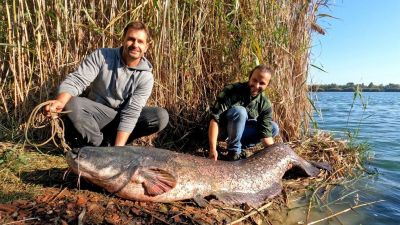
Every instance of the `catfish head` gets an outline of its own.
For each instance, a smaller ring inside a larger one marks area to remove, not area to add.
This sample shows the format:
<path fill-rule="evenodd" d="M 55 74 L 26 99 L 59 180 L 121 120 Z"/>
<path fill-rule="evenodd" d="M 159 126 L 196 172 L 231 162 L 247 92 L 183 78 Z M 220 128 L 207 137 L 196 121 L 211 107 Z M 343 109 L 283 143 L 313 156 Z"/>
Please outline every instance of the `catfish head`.
<path fill-rule="evenodd" d="M 136 151 L 123 147 L 84 147 L 80 149 L 73 149 L 67 153 L 67 162 L 72 170 L 81 177 L 83 177 L 92 182 L 104 188 L 112 193 L 116 193 L 120 191 L 129 184 L 133 184 L 137 187 L 143 188 L 144 192 L 151 196 L 159 195 L 168 191 L 175 187 L 176 183 L 176 179 L 169 173 L 159 168 L 146 166 L 151 159 L 147 156 L 143 154 L 143 151 Z"/>
<path fill-rule="evenodd" d="M 138 155 L 138 158 L 132 157 L 131 153 L 129 158 L 124 154 L 115 154 L 118 149 L 112 148 L 103 148 L 85 147 L 80 149 L 73 149 L 67 153 L 67 161 L 73 171 L 78 174 L 88 179 L 103 180 L 107 180 L 114 179 L 126 172 L 132 167 L 135 167 L 139 162 L 140 155 Z"/>

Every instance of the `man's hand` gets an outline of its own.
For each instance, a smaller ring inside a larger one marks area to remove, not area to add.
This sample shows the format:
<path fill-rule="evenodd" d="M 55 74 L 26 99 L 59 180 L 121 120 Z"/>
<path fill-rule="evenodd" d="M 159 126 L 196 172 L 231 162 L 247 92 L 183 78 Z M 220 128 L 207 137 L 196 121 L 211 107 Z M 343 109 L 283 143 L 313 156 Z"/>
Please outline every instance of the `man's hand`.
<path fill-rule="evenodd" d="M 213 161 L 217 161 L 218 157 L 218 153 L 216 149 L 210 149 L 209 152 L 209 158 L 215 160 Z"/>
<path fill-rule="evenodd" d="M 62 102 L 58 100 L 50 100 L 48 106 L 47 104 L 44 110 L 45 110 L 45 115 L 49 117 L 53 116 L 50 114 L 55 113 L 60 113 L 63 109 L 65 107 L 65 103 Z"/>
<path fill-rule="evenodd" d="M 131 133 L 122 131 L 117 131 L 116 139 L 115 140 L 115 144 L 113 145 L 118 146 L 125 146 L 126 143 Z"/>
<path fill-rule="evenodd" d="M 44 109 L 46 116 L 51 117 L 51 113 L 60 113 L 64 108 L 67 103 L 71 98 L 72 97 L 71 94 L 64 92 L 63 92 L 59 94 L 55 100 L 51 100 L 49 101 L 50 103 Z"/>
<path fill-rule="evenodd" d="M 267 137 L 269 138 L 262 138 L 261 141 L 263 143 L 264 147 L 268 147 L 274 144 L 274 139 L 271 137 Z"/>
<path fill-rule="evenodd" d="M 216 161 L 218 157 L 218 153 L 216 149 L 217 143 L 218 131 L 219 133 L 218 123 L 213 119 L 210 120 L 210 121 L 208 133 L 209 141 L 209 145 L 210 149 L 209 154 L 209 158 L 210 158 Z"/>

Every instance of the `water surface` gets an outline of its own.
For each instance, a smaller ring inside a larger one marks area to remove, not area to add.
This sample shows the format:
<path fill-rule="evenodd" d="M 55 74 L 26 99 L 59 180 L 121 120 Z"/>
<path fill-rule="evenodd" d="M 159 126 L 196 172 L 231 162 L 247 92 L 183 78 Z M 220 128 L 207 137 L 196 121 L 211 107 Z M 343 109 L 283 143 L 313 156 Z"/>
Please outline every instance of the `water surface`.
<path fill-rule="evenodd" d="M 367 164 L 367 168 L 372 171 L 377 171 L 377 175 L 364 176 L 362 179 L 356 182 L 350 182 L 344 187 L 339 187 L 334 190 L 330 196 L 330 200 L 333 201 L 344 195 L 349 194 L 347 198 L 341 200 L 330 206 L 331 212 L 325 207 L 325 213 L 331 214 L 348 208 L 352 206 L 375 201 L 383 200 L 385 201 L 368 206 L 356 209 L 343 214 L 336 219 L 323 222 L 318 224 L 359 224 L 396 225 L 400 224 L 400 93 L 377 92 L 362 93 L 362 100 L 357 97 L 352 108 L 354 93 L 347 92 L 323 92 L 321 93 L 314 93 L 312 97 L 314 99 L 317 109 L 321 111 L 321 116 L 315 115 L 319 129 L 333 131 L 336 137 L 346 136 L 346 133 L 358 133 L 356 140 L 360 142 L 366 141 L 370 145 L 373 158 Z M 326 217 L 326 214 L 317 215 L 319 210 L 314 210 L 315 217 L 310 221 L 320 218 Z M 304 209 L 300 210 L 293 210 L 293 214 L 298 214 L 305 213 Z M 293 219 L 289 224 L 298 224 L 300 221 Z"/>

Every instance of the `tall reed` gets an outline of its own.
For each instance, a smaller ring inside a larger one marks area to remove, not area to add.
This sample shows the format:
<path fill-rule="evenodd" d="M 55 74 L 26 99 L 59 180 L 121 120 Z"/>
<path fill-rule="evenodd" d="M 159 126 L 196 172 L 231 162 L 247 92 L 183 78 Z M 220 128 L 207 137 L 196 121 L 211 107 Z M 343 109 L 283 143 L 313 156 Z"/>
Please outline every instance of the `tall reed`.
<path fill-rule="evenodd" d="M 119 47 L 124 25 L 133 20 L 140 20 L 148 24 L 152 32 L 153 42 L 147 56 L 153 64 L 156 84 L 149 104 L 165 106 L 171 114 L 171 133 L 181 136 L 188 132 L 194 127 L 206 124 L 208 107 L 225 84 L 235 81 L 247 80 L 247 72 L 258 63 L 267 63 L 276 71 L 268 91 L 274 105 L 274 119 L 280 124 L 282 137 L 285 141 L 297 139 L 307 127 L 309 119 L 306 115 L 311 109 L 307 97 L 307 77 L 311 28 L 316 19 L 317 7 L 325 2 L 321 0 L 253 0 L 241 1 L 211 0 L 207 1 L 177 0 L 150 1 L 126 0 L 83 0 L 72 0 L 68 1 L 56 0 L 5 0 L 0 9 L 0 67 L 1 71 L 0 98 L 1 121 L 12 120 L 23 126 L 29 113 L 36 104 L 54 97 L 56 88 L 64 77 L 75 68 L 88 53 L 99 47 Z"/>

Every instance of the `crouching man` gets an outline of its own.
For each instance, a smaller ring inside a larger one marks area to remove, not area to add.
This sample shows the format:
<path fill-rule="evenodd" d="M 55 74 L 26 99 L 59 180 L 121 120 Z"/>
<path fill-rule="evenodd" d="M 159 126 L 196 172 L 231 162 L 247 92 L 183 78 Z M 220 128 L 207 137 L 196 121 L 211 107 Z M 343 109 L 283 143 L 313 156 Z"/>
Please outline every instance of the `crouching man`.
<path fill-rule="evenodd" d="M 237 160 L 245 157 L 245 151 L 241 150 L 261 142 L 267 147 L 274 144 L 273 137 L 279 133 L 278 125 L 272 121 L 272 109 L 270 101 L 264 92 L 268 85 L 272 75 L 272 71 L 265 65 L 259 65 L 250 72 L 248 82 L 241 83 L 237 83 L 226 86 L 218 96 L 214 104 L 211 109 L 211 117 L 208 134 L 209 140 L 209 157 L 214 160 L 218 160 L 217 143 L 218 139 L 227 140 L 228 150 L 227 160 Z"/>
<path fill-rule="evenodd" d="M 79 145 L 107 146 L 112 145 L 123 146 L 134 139 L 160 131 L 168 124 L 169 116 L 165 109 L 157 107 L 144 107 L 152 91 L 154 81 L 151 64 L 144 56 L 149 46 L 150 35 L 147 26 L 140 22 L 132 22 L 125 27 L 123 35 L 122 46 L 117 48 L 104 48 L 98 49 L 89 55 L 79 66 L 76 71 L 70 73 L 60 85 L 57 97 L 44 109 L 48 114 L 52 111 L 60 112 L 64 109 L 71 112 L 67 114 L 69 120 L 76 131 L 80 143 L 73 143 L 77 140 L 69 140 L 74 146 Z M 88 88 L 88 97 L 78 97 Z M 71 137 L 71 130 L 66 130 L 67 136 Z"/>

